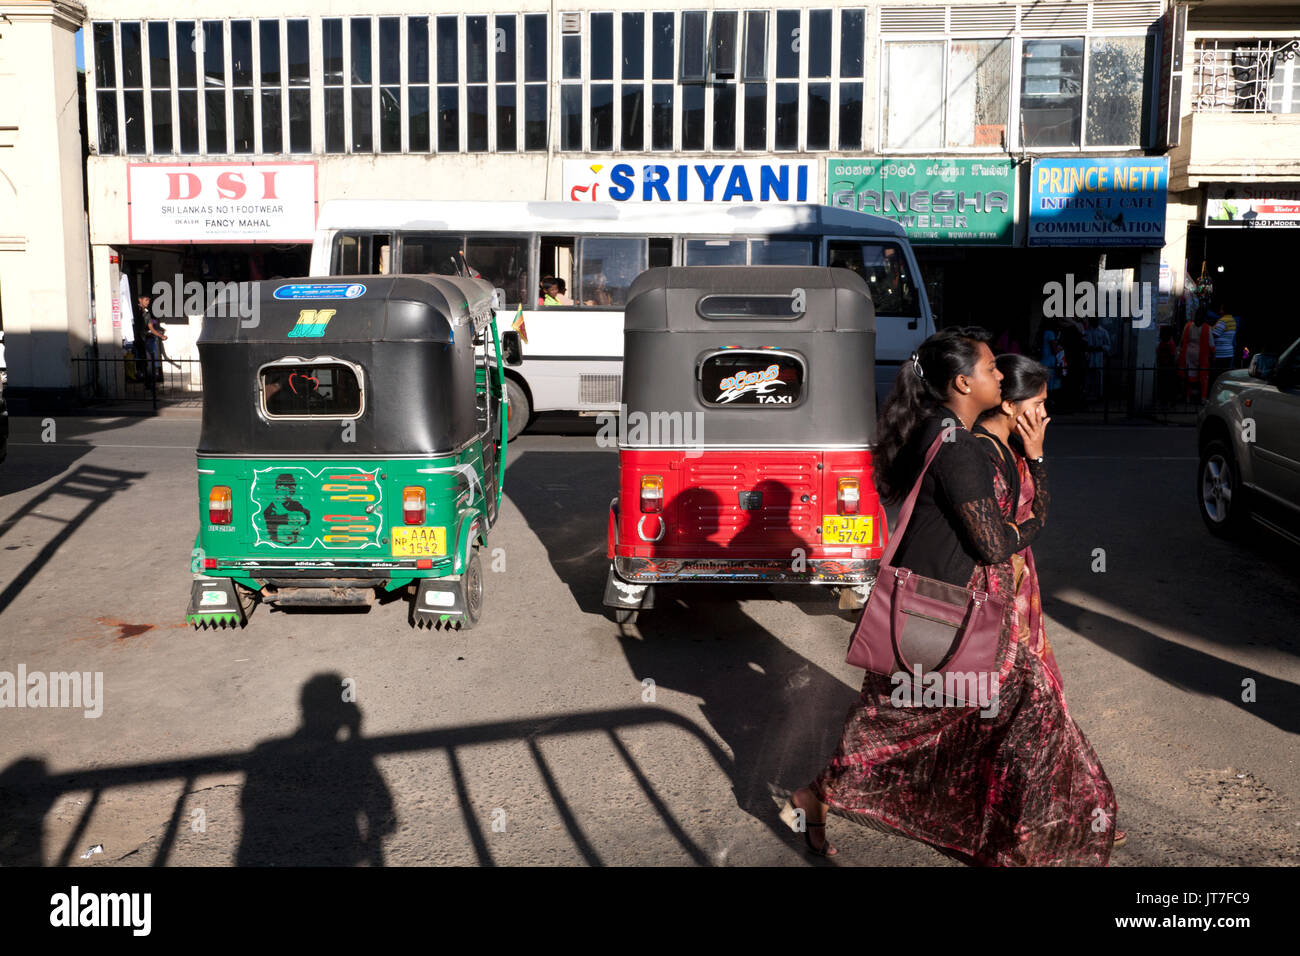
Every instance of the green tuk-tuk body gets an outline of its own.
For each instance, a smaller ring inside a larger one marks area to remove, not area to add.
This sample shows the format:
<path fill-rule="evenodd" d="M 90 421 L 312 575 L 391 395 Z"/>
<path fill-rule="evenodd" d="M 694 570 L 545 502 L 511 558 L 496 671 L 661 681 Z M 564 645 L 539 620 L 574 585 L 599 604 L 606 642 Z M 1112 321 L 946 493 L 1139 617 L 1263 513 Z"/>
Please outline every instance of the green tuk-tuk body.
<path fill-rule="evenodd" d="M 188 621 L 196 627 L 241 625 L 257 599 L 279 606 L 367 605 L 382 592 L 412 592 L 412 624 L 473 626 L 481 614 L 484 582 L 479 553 L 498 514 L 502 490 L 506 428 L 501 342 L 492 308 L 492 287 L 482 280 L 429 276 L 367 276 L 263 281 L 252 317 L 228 317 L 220 305 L 208 311 L 198 343 L 205 385 L 203 423 L 197 456 L 199 516 Z"/>

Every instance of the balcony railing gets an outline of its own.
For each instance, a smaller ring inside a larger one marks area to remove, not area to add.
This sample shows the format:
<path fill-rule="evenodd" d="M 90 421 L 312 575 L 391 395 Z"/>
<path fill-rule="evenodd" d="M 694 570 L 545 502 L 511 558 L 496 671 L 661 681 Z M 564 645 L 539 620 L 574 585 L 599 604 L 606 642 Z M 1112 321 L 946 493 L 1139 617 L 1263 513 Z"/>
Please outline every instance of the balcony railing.
<path fill-rule="evenodd" d="M 1300 97 L 1295 89 L 1300 64 L 1287 67 L 1300 53 L 1300 38 L 1261 40 L 1202 40 L 1197 43 L 1192 62 L 1192 112 L 1264 113 L 1300 112 Z"/>

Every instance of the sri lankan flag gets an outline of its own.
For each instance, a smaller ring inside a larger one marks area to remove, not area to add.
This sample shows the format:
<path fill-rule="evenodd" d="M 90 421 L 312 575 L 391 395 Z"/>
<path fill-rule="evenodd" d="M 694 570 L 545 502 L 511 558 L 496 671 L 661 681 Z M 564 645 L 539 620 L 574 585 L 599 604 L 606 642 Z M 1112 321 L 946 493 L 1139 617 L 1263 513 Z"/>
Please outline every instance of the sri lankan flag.
<path fill-rule="evenodd" d="M 528 344 L 528 340 L 525 323 L 523 315 L 522 303 L 512 323 L 512 328 L 517 331 L 523 344 Z"/>

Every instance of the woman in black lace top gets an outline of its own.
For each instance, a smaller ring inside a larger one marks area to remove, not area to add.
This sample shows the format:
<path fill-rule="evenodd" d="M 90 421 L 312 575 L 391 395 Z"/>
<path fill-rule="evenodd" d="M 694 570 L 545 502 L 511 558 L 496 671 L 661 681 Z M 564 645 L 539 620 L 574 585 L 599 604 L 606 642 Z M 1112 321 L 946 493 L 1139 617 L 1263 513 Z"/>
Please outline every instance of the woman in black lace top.
<path fill-rule="evenodd" d="M 945 854 L 974 865 L 1106 864 L 1113 844 L 1114 793 L 1088 743 L 1070 717 L 1018 608 L 1024 557 L 1046 522 L 1048 499 L 1043 447 L 1046 415 L 1016 409 L 1008 424 L 1024 448 L 1025 495 L 1013 500 L 1009 483 L 999 477 L 987 442 L 971 432 L 983 411 L 1003 408 L 1002 375 L 981 328 L 946 329 L 929 338 L 903 367 L 882 412 L 874 463 L 877 488 L 885 502 L 898 502 L 910 491 L 935 436 L 947 434 L 922 481 L 916 505 L 892 564 L 967 588 L 981 588 L 1009 599 L 998 648 L 997 705 L 992 713 L 965 706 L 898 706 L 894 678 L 868 672 L 859 699 L 849 711 L 837 752 L 811 786 L 793 793 L 788 811 L 802 811 L 809 850 L 828 856 L 836 851 L 824 838 L 827 812 L 925 842 Z"/>

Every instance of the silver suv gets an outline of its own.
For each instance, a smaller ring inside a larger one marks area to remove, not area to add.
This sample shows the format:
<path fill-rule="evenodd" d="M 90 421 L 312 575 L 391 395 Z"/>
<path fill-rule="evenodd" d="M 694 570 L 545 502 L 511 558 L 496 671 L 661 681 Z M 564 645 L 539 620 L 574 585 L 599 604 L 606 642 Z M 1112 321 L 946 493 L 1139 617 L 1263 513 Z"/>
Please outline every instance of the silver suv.
<path fill-rule="evenodd" d="M 1236 535 L 1251 519 L 1300 545 L 1300 339 L 1278 357 L 1255 354 L 1249 369 L 1227 371 L 1216 380 L 1208 404 L 1201 409 L 1197 421 L 1199 457 L 1197 496 L 1200 513 L 1210 531 L 1225 538 Z"/>

